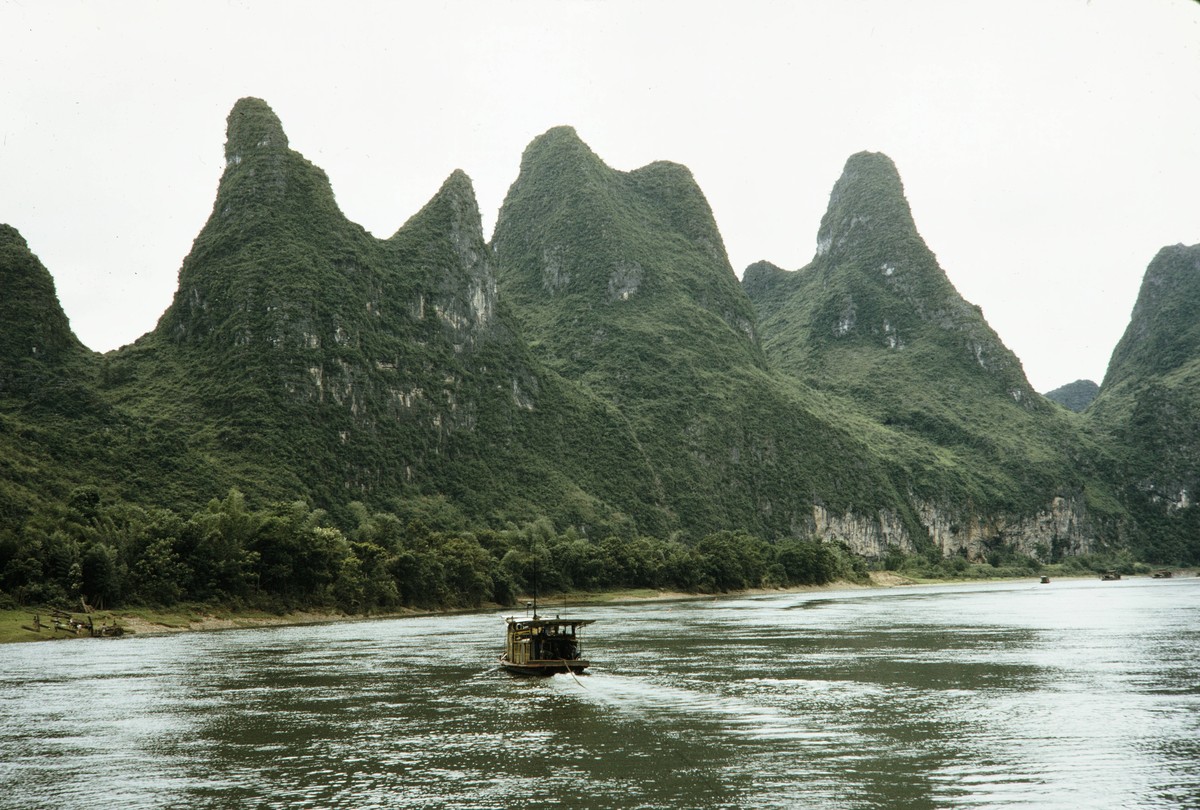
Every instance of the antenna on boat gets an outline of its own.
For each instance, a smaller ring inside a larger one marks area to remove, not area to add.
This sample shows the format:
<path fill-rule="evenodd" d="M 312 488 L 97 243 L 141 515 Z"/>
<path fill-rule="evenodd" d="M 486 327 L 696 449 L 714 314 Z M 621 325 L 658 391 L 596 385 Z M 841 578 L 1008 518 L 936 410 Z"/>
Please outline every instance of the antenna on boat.
<path fill-rule="evenodd" d="M 533 613 L 532 619 L 538 619 L 537 608 L 538 586 L 538 575 L 539 571 L 538 566 L 538 557 L 536 551 L 536 539 L 533 545 L 533 601 L 532 605 Z"/>

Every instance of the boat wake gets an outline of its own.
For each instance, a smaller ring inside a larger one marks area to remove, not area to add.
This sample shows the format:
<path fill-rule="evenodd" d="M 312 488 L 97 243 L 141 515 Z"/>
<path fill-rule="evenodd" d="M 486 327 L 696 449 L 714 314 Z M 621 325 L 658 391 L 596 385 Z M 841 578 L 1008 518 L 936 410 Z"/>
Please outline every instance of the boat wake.
<path fill-rule="evenodd" d="M 764 740 L 808 740 L 825 744 L 833 740 L 844 741 L 846 733 L 830 731 L 778 707 L 759 704 L 722 691 L 705 691 L 711 684 L 699 683 L 696 688 L 664 682 L 659 678 L 622 676 L 594 667 L 584 683 L 560 677 L 551 678 L 551 687 L 616 712 L 651 721 L 663 720 L 665 725 L 676 725 L 681 718 L 686 718 L 688 724 L 705 726 L 741 736 Z"/>

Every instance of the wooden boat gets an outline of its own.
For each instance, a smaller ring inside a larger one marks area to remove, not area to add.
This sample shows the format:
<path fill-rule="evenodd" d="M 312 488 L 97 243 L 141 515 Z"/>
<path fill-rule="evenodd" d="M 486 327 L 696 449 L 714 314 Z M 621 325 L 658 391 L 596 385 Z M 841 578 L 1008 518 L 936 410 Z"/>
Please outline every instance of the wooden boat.
<path fill-rule="evenodd" d="M 1168 569 L 1165 569 L 1154 572 L 1152 575 L 1152 578 L 1160 579 L 1169 578 L 1173 578 L 1173 572 Z"/>
<path fill-rule="evenodd" d="M 1101 581 L 1114 581 L 1121 580 L 1121 574 L 1116 571 L 1107 571 L 1100 576 Z"/>
<path fill-rule="evenodd" d="M 551 618 L 537 616 L 536 607 L 531 617 L 506 617 L 507 627 L 505 649 L 499 660 L 500 665 L 510 673 L 526 675 L 551 675 L 569 672 L 582 673 L 591 663 L 581 656 L 579 628 L 595 622 L 591 619 Z"/>
<path fill-rule="evenodd" d="M 1051 580 L 1050 580 L 1049 576 L 1042 576 L 1040 580 L 1041 584 L 1049 584 Z"/>

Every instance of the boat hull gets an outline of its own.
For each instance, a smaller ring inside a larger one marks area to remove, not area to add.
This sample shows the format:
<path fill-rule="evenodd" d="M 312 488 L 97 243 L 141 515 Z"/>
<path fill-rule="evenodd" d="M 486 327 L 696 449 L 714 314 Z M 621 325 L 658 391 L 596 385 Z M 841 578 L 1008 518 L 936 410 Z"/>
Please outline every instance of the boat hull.
<path fill-rule="evenodd" d="M 533 660 L 519 664 L 513 663 L 502 657 L 499 661 L 501 667 L 512 674 L 534 676 L 547 676 L 569 672 L 577 674 L 582 673 L 590 665 L 589 661 L 582 659 L 552 661 L 548 660 Z"/>

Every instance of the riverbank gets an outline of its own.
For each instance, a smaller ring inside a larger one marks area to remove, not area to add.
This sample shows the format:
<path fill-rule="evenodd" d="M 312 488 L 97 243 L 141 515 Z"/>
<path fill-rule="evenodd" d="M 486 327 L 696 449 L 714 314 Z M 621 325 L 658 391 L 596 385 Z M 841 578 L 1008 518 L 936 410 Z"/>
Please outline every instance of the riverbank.
<path fill-rule="evenodd" d="M 435 610 L 406 609 L 370 614 L 346 614 L 339 611 L 296 611 L 280 614 L 257 610 L 224 608 L 199 604 L 179 605 L 164 609 L 140 608 L 94 612 L 91 616 L 93 626 L 116 625 L 124 634 L 159 635 L 187 632 L 372 620 L 495 610 L 499 611 L 513 607 L 487 602 L 478 608 Z M 632 589 L 596 592 L 578 592 L 552 595 L 541 602 L 546 609 L 582 607 L 594 605 L 704 599 L 723 597 L 900 584 L 881 580 L 867 585 L 842 581 L 819 586 L 800 586 L 784 589 L 758 589 L 721 594 L 703 594 L 651 589 Z M 50 612 L 33 608 L 0 611 L 0 643 L 89 637 L 87 632 L 77 633 L 66 619 L 56 621 Z M 79 612 L 70 615 L 86 624 L 87 614 Z"/>
<path fill-rule="evenodd" d="M 204 605 L 179 605 L 168 609 L 136 608 L 114 611 L 101 611 L 91 614 L 92 624 L 97 627 L 106 625 L 119 627 L 125 634 L 159 635 L 189 632 L 371 620 L 501 610 L 512 607 L 486 603 L 479 608 L 434 611 L 410 609 L 368 615 L 326 611 L 297 611 L 281 614 L 255 610 L 236 610 Z M 544 599 L 542 605 L 546 610 L 628 603 L 696 600 L 879 587 L 883 588 L 943 584 L 961 584 L 1037 580 L 1036 576 L 1016 577 L 941 579 L 915 579 L 889 571 L 870 572 L 868 583 L 841 580 L 822 585 L 754 589 L 716 594 L 640 589 L 560 594 Z M 55 622 L 52 614 L 31 609 L 0 610 L 0 643 L 87 637 L 87 633 L 74 633 L 66 621 Z M 1195 571 L 1179 571 L 1175 576 L 1196 576 Z M 73 613 L 74 619 L 86 622 L 86 614 Z M 1093 578 L 1089 575 L 1068 576 L 1054 579 Z M 33 617 L 39 615 L 40 627 L 35 627 Z"/>

